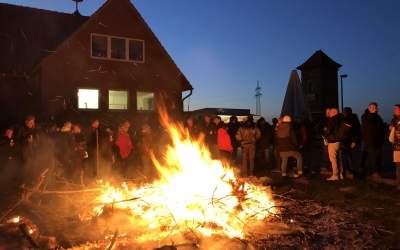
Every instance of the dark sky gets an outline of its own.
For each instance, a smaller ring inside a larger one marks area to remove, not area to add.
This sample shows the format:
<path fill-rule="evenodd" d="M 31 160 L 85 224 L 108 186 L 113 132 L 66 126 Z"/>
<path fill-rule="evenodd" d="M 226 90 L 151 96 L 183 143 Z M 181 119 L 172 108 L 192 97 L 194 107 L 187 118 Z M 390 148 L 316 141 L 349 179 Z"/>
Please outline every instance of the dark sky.
<path fill-rule="evenodd" d="M 255 112 L 255 103 L 254 92 L 256 81 L 260 80 L 263 91 L 262 104 L 262 112 L 268 119 L 279 114 L 282 104 L 290 71 L 306 60 L 314 51 L 321 49 L 343 66 L 340 73 L 346 73 L 350 76 L 345 81 L 345 105 L 353 107 L 356 112 L 362 112 L 370 101 L 377 101 L 380 105 L 381 113 L 386 120 L 390 119 L 393 104 L 400 103 L 400 0 L 221 0 L 136 0 L 132 1 L 195 88 L 194 93 L 190 100 L 190 108 L 217 107 L 251 108 Z M 4 2 L 66 12 L 74 12 L 74 3 L 70 0 L 0 0 Z M 106 0 L 85 0 L 80 8 L 83 15 L 90 15 L 103 4 Z"/>

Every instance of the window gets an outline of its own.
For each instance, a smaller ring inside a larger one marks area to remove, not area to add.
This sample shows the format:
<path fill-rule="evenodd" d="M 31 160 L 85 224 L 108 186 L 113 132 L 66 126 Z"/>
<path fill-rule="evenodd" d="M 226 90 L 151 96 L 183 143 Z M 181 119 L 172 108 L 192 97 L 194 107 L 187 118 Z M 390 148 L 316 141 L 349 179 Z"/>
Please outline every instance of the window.
<path fill-rule="evenodd" d="M 129 40 L 129 60 L 134 61 L 144 61 L 144 41 L 138 40 Z"/>
<path fill-rule="evenodd" d="M 121 38 L 111 38 L 111 58 L 113 59 L 117 59 L 126 60 L 126 46 L 125 44 L 126 40 Z"/>
<path fill-rule="evenodd" d="M 145 45 L 143 40 L 105 35 L 97 34 L 91 34 L 91 55 L 96 58 L 103 59 L 112 59 L 125 61 L 144 62 L 145 53 L 144 50 Z"/>
<path fill-rule="evenodd" d="M 128 108 L 128 91 L 121 91 L 113 90 L 109 90 L 109 109 L 112 110 L 127 110 Z"/>
<path fill-rule="evenodd" d="M 91 45 L 92 50 L 91 52 L 93 57 L 98 57 L 107 58 L 107 50 L 108 52 L 107 42 L 108 38 L 106 36 L 92 35 L 92 47 Z"/>
<path fill-rule="evenodd" d="M 78 108 L 81 109 L 98 109 L 99 107 L 99 90 L 95 89 L 79 89 L 78 92 Z"/>
<path fill-rule="evenodd" d="M 154 109 L 154 93 L 152 92 L 137 92 L 137 110 L 148 111 L 153 111 Z"/>

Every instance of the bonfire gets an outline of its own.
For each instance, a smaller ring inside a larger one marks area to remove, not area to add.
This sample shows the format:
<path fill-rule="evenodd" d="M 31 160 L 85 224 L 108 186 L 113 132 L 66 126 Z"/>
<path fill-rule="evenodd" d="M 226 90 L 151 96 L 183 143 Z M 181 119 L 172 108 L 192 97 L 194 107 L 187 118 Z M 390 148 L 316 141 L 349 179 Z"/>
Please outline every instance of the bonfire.
<path fill-rule="evenodd" d="M 245 239 L 248 235 L 247 226 L 265 220 L 272 214 L 276 213 L 269 188 L 259 184 L 250 183 L 249 179 L 238 178 L 235 169 L 226 162 L 213 159 L 209 151 L 200 140 L 193 140 L 182 125 L 170 122 L 167 115 L 162 115 L 162 121 L 167 129 L 172 143 L 167 148 L 163 159 L 159 160 L 153 154 L 152 159 L 158 171 L 160 177 L 152 183 L 142 185 L 123 183 L 119 186 L 114 186 L 106 182 L 101 182 L 102 191 L 95 201 L 99 205 L 94 207 L 93 211 L 96 216 L 101 216 L 112 211 L 124 212 L 124 223 L 117 226 L 120 233 L 131 235 L 131 240 L 139 244 L 148 244 L 152 242 L 157 245 L 187 241 L 188 236 L 195 243 L 200 242 L 203 238 L 216 236 L 234 239 Z"/>

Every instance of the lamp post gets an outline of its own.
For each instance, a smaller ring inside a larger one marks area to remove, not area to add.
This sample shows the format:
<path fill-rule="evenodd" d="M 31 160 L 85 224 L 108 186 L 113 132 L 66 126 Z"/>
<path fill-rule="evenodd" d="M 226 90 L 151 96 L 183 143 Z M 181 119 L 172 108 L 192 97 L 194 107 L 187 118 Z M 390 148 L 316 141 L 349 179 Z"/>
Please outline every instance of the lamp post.
<path fill-rule="evenodd" d="M 343 99 L 343 78 L 347 78 L 349 76 L 346 74 L 342 74 L 340 75 L 341 89 L 341 112 L 343 113 L 344 106 L 342 105 L 344 105 L 343 102 L 344 104 Z"/>

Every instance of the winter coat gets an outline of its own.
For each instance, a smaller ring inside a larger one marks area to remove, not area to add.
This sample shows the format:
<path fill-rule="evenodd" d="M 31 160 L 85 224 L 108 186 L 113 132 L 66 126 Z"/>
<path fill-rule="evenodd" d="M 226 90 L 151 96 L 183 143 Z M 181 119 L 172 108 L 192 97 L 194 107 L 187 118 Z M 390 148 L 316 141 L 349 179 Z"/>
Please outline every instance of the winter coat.
<path fill-rule="evenodd" d="M 233 149 L 230 137 L 226 129 L 224 128 L 219 128 L 217 132 L 217 138 L 218 146 L 219 150 L 226 151 L 232 153 L 233 151 Z"/>
<path fill-rule="evenodd" d="M 364 144 L 365 148 L 369 149 L 370 148 L 374 149 L 382 147 L 386 139 L 385 134 L 385 126 L 383 121 L 381 117 L 376 113 L 371 113 L 367 110 L 363 116 L 362 117 L 362 137 Z"/>
<path fill-rule="evenodd" d="M 212 122 L 208 124 L 204 124 L 201 130 L 205 137 L 205 141 L 207 145 L 216 145 L 217 143 L 217 126 Z"/>
<path fill-rule="evenodd" d="M 327 139 L 328 143 L 334 143 L 341 142 L 343 137 L 344 132 L 343 129 L 343 119 L 341 115 L 339 113 L 337 116 L 331 117 L 327 119 L 327 124 L 325 134 L 325 138 Z"/>
<path fill-rule="evenodd" d="M 236 148 L 240 146 L 240 144 L 236 138 L 236 135 L 240 127 L 240 126 L 239 122 L 234 122 L 236 123 L 230 122 L 228 124 L 228 133 L 230 137 L 231 141 L 233 147 Z"/>
<path fill-rule="evenodd" d="M 87 145 L 87 143 L 83 134 L 81 133 L 75 133 L 77 134 L 73 134 L 72 149 L 73 149 L 72 153 L 74 165 L 76 164 L 79 165 L 88 158 Z M 76 167 L 78 166 L 73 166 Z"/>
<path fill-rule="evenodd" d="M 131 138 L 129 134 L 119 133 L 115 142 L 115 143 L 118 149 L 118 156 L 122 159 L 128 159 L 131 154 L 133 150 L 133 143 Z"/>
<path fill-rule="evenodd" d="M 253 126 L 242 126 L 244 127 L 240 127 L 236 135 L 236 139 L 240 142 L 242 147 L 251 146 L 255 146 L 255 145 L 257 141 L 261 136 L 261 132 L 260 131 L 257 127 Z"/>
<path fill-rule="evenodd" d="M 346 117 L 344 117 L 343 123 L 349 126 L 350 127 L 347 133 L 343 135 L 343 145 L 346 147 L 350 147 L 352 143 L 360 144 L 361 142 L 361 127 L 360 122 L 357 115 L 355 114 L 351 114 L 350 116 Z"/>
<path fill-rule="evenodd" d="M 393 150 L 396 151 L 400 151 L 400 117 L 396 117 L 392 119 L 391 125 L 394 130 L 394 136 L 392 146 L 393 144 Z"/>
<path fill-rule="evenodd" d="M 297 151 L 298 149 L 298 144 L 295 132 L 294 131 L 292 124 L 287 122 L 283 122 L 278 125 L 276 129 L 276 134 L 275 138 L 276 146 L 279 152 Z"/>
<path fill-rule="evenodd" d="M 15 141 L 14 138 L 9 138 L 4 136 L 0 138 L 0 162 L 3 164 L 5 161 L 10 160 L 16 160 L 19 156 L 19 150 Z"/>
<path fill-rule="evenodd" d="M 273 128 L 270 124 L 266 123 L 262 126 L 258 126 L 259 129 L 261 134 L 260 138 L 257 143 L 257 148 L 261 150 L 263 150 L 269 148 L 273 143 L 274 132 Z"/>

